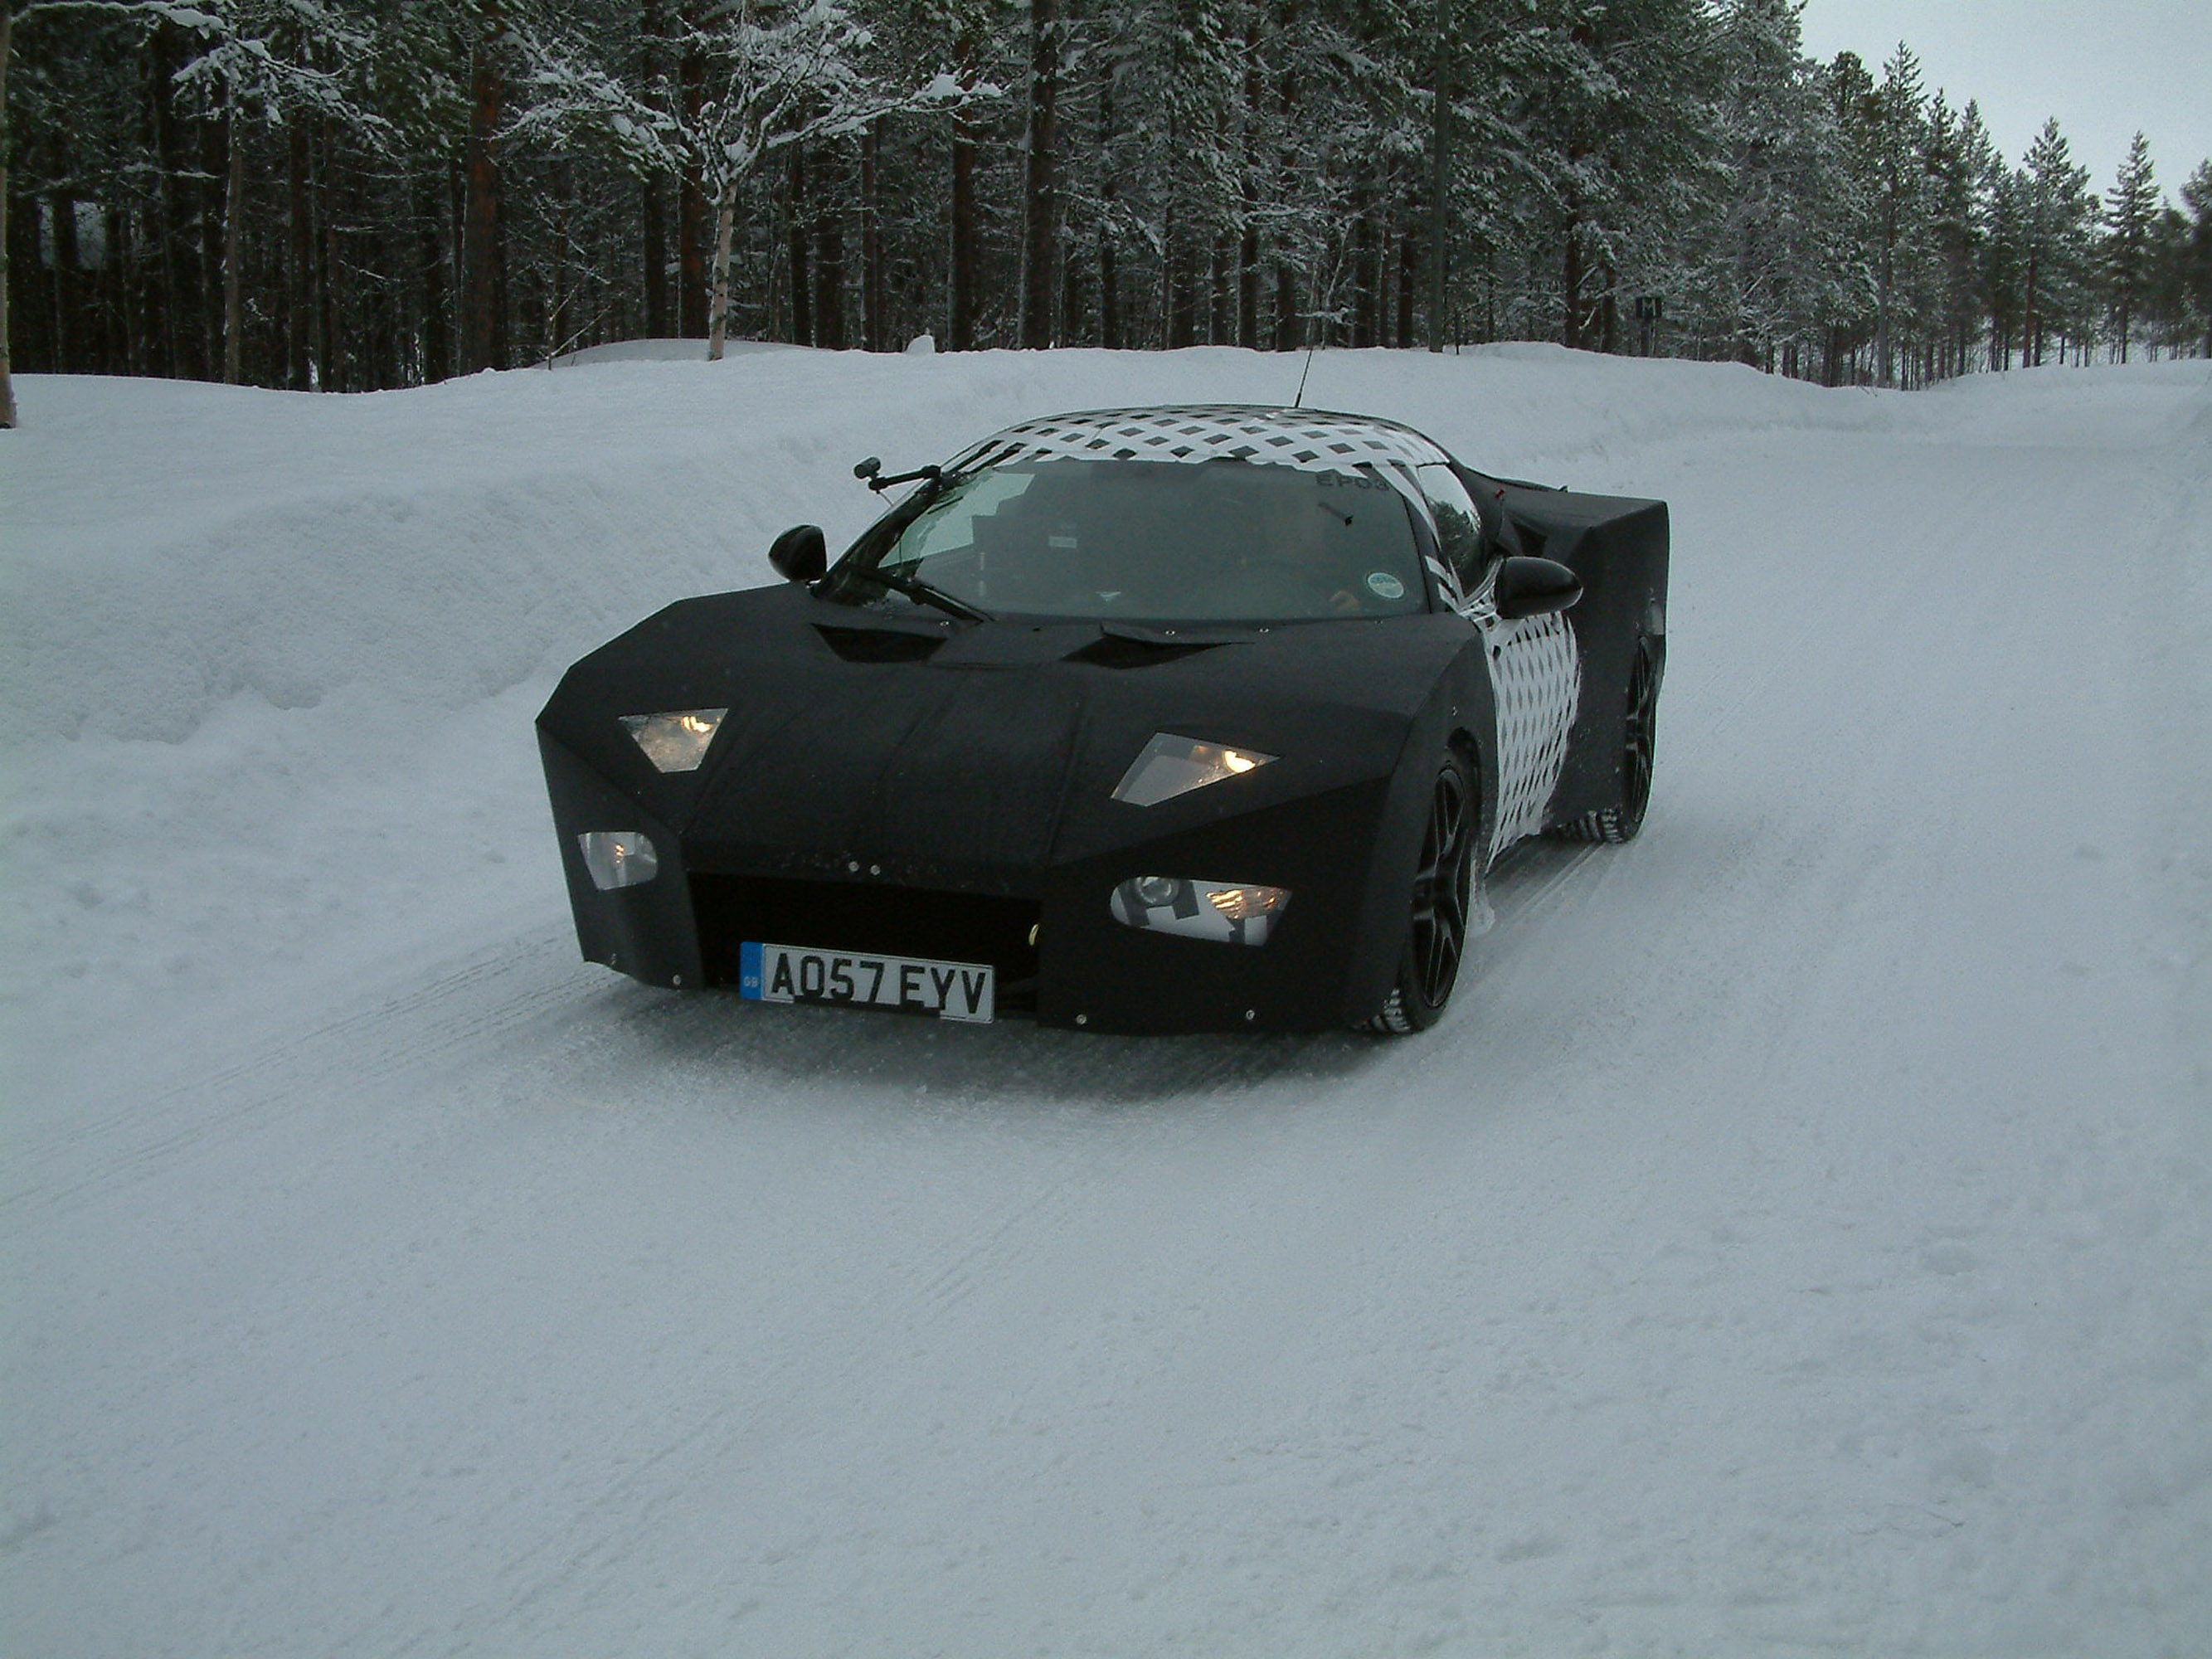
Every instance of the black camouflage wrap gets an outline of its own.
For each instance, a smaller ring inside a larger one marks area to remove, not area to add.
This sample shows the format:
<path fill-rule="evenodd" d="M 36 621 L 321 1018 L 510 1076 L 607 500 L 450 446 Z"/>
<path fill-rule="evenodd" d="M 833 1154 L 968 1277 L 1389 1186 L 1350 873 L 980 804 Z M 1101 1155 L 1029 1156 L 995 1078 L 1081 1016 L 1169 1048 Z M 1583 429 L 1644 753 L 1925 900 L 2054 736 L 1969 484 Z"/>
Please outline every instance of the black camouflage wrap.
<path fill-rule="evenodd" d="M 1376 1012 L 1395 974 L 1429 792 L 1447 744 L 1464 751 L 1480 781 L 1483 846 L 1497 855 L 1498 636 L 1466 613 L 1470 600 L 1437 583 L 1426 615 L 1182 630 L 1014 617 L 976 624 L 905 607 L 834 605 L 793 584 L 676 603 L 582 659 L 563 678 L 537 725 L 582 954 L 650 984 L 690 988 L 732 986 L 744 939 L 994 963 L 1001 1012 L 1096 1031 L 1316 1030 L 1357 1023 Z M 1540 551 L 1575 568 L 1586 594 L 1565 616 L 1578 680 L 1557 782 L 1536 825 L 1569 821 L 1616 788 L 1628 659 L 1640 639 L 1663 637 L 1668 526 L 1664 506 L 1509 485 L 1465 471 L 1494 551 Z M 1109 903 L 1117 883 L 1146 874 L 1281 886 L 1293 896 L 1260 948 L 1125 927 Z M 1259 769 L 1144 807 L 1111 799 L 1115 785 L 1147 741 L 1161 732 L 1279 757 Z M 730 710 L 696 771 L 659 773 L 619 720 L 622 715 L 714 707 Z M 644 831 L 660 858 L 654 880 L 602 892 L 586 873 L 578 836 L 596 830 Z M 1391 444 L 1427 441 L 1380 422 Z"/>

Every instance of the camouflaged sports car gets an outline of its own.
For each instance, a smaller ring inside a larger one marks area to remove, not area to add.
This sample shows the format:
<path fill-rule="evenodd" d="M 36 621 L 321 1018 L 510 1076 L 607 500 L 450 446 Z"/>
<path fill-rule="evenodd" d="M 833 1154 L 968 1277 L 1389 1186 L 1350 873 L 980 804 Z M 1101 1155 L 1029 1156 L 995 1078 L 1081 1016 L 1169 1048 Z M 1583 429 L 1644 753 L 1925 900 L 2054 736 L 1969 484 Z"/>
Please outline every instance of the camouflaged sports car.
<path fill-rule="evenodd" d="M 787 532 L 769 555 L 785 585 L 678 602 L 576 664 L 538 719 L 539 740 L 583 955 L 653 984 L 982 1022 L 1012 1012 L 1098 1032 L 1425 1028 L 1441 1015 L 1486 915 L 1482 874 L 1506 847 L 1540 831 L 1618 842 L 1637 834 L 1650 787 L 1655 709 L 1664 665 L 1668 520 L 1663 503 L 1577 494 L 1485 476 L 1392 421 L 1295 409 L 1212 406 L 1101 410 L 1022 422 L 937 465 L 890 478 L 872 459 L 854 470 L 874 489 L 912 486 L 833 566 L 818 528 Z"/>

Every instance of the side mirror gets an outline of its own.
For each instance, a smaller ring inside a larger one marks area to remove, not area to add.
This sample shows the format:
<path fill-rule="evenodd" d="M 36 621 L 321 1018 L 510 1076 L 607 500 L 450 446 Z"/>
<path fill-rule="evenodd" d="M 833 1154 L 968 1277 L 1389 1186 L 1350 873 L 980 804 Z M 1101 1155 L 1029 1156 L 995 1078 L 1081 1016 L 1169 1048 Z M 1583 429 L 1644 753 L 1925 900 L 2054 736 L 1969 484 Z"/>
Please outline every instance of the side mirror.
<path fill-rule="evenodd" d="M 1492 588 L 1496 612 L 1501 619 L 1511 620 L 1561 611 L 1577 604 L 1584 592 L 1580 578 L 1567 566 L 1545 558 L 1516 556 L 1505 558 Z"/>
<path fill-rule="evenodd" d="M 783 532 L 772 544 L 769 557 L 773 567 L 788 580 L 809 583 L 820 578 L 827 569 L 826 545 L 823 532 L 817 526 L 802 525 Z"/>

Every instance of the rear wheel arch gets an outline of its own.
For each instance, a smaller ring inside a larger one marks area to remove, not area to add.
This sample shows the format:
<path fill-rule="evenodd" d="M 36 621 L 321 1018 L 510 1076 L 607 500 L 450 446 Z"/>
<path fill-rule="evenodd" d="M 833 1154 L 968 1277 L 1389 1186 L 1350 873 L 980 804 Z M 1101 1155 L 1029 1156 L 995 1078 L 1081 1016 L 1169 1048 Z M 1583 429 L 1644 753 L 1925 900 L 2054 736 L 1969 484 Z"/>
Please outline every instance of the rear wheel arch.
<path fill-rule="evenodd" d="M 1639 633 L 1633 646 L 1620 721 L 1614 798 L 1553 828 L 1549 832 L 1557 838 L 1611 844 L 1626 843 L 1638 835 L 1648 807 L 1655 767 L 1656 710 L 1666 665 L 1664 634 Z"/>

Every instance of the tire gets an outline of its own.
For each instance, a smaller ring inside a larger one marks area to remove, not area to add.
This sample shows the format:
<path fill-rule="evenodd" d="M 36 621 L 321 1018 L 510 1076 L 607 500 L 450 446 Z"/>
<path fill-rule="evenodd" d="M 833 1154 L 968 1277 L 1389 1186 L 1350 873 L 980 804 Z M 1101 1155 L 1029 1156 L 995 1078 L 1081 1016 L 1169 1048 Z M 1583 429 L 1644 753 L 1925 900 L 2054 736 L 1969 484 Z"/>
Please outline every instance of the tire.
<path fill-rule="evenodd" d="M 1621 798 L 1619 803 L 1595 810 L 1551 832 L 1560 839 L 1622 845 L 1634 839 L 1641 829 L 1649 802 L 1653 775 L 1656 705 L 1659 686 L 1658 653 L 1650 641 L 1638 641 L 1628 684 L 1621 763 Z"/>
<path fill-rule="evenodd" d="M 1476 907 L 1474 852 L 1480 828 L 1474 772 L 1459 752 L 1447 750 L 1436 775 L 1407 912 L 1407 932 L 1395 977 L 1379 1012 L 1366 1022 L 1365 1029 L 1383 1035 L 1407 1035 L 1433 1027 L 1447 1006 L 1463 962 Z"/>

